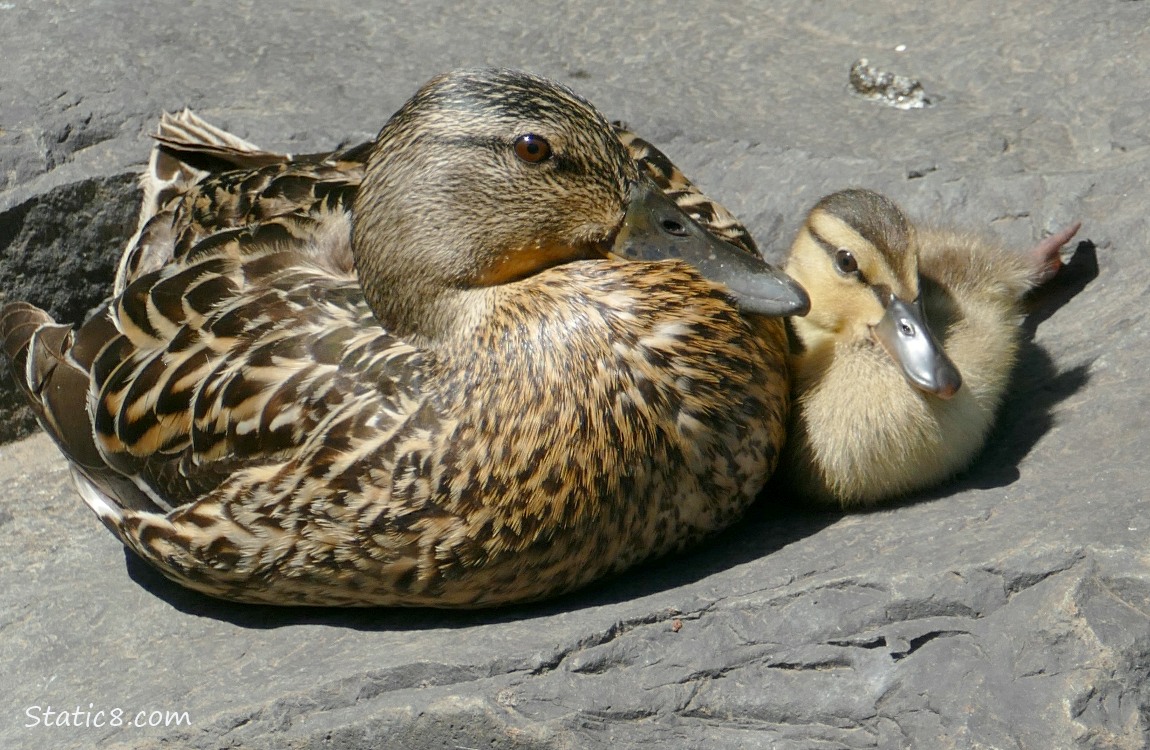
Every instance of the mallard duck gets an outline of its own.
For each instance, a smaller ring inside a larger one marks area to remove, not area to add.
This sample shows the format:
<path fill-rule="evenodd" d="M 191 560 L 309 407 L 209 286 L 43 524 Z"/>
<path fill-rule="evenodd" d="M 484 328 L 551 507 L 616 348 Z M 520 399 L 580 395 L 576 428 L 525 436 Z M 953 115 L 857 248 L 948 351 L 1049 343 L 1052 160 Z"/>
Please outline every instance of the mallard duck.
<path fill-rule="evenodd" d="M 788 374 L 782 316 L 803 309 L 806 295 L 778 271 L 700 228 L 650 179 L 659 169 L 635 162 L 604 118 L 574 92 L 545 79 L 507 70 L 471 70 L 438 76 L 418 91 L 365 146 L 308 158 L 271 154 L 187 114 L 165 117 L 147 176 L 140 227 L 124 254 L 109 302 L 78 329 L 56 323 L 32 305 L 13 302 L 0 313 L 0 335 L 20 386 L 68 460 L 82 498 L 125 545 L 178 584 L 235 601 L 290 605 L 484 607 L 553 596 L 693 542 L 734 522 L 777 464 L 787 412 Z"/>
<path fill-rule="evenodd" d="M 800 348 L 794 359 L 793 411 L 783 463 L 787 481 L 798 494 L 817 504 L 842 507 L 868 505 L 940 483 L 966 467 L 983 445 L 1017 360 L 1023 311 L 1022 298 L 1029 290 L 1051 278 L 1060 267 L 1059 249 L 1076 234 L 1078 224 L 1045 239 L 1027 253 L 1010 251 L 969 232 L 916 228 L 893 201 L 869 190 L 853 189 L 831 194 L 815 204 L 798 234 L 784 268 L 811 296 L 810 314 L 791 321 Z"/>

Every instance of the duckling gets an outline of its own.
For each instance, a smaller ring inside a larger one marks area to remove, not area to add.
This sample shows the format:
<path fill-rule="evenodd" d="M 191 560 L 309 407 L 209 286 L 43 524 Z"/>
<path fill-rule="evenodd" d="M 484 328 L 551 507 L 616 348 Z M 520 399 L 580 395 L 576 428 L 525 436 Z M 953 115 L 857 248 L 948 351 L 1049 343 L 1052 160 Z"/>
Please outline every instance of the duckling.
<path fill-rule="evenodd" d="M 846 508 L 873 504 L 940 483 L 967 467 L 984 443 L 1018 358 L 1024 294 L 1053 277 L 1060 267 L 1059 249 L 1077 233 L 1077 224 L 1042 241 L 1027 253 L 1009 251 L 967 232 L 915 228 L 893 201 L 869 190 L 851 189 L 826 196 L 811 210 L 790 251 L 785 270 L 810 293 L 810 314 L 790 321 L 800 349 L 794 357 L 794 404 L 783 462 L 787 481 L 798 494 L 816 504 Z"/>
<path fill-rule="evenodd" d="M 602 116 L 584 99 L 552 81 L 509 70 L 469 70 L 438 76 L 418 91 L 366 146 L 308 158 L 270 154 L 188 115 L 166 118 L 146 181 L 140 226 L 124 253 L 110 300 L 79 328 L 62 325 L 28 303 L 11 303 L 0 312 L 0 340 L 27 399 L 70 463 L 78 493 L 121 542 L 173 581 L 217 598 L 277 605 L 487 607 L 557 595 L 697 541 L 736 521 L 773 471 L 782 442 L 789 401 L 784 316 L 803 309 L 806 296 L 784 275 L 699 227 L 645 175 Z"/>

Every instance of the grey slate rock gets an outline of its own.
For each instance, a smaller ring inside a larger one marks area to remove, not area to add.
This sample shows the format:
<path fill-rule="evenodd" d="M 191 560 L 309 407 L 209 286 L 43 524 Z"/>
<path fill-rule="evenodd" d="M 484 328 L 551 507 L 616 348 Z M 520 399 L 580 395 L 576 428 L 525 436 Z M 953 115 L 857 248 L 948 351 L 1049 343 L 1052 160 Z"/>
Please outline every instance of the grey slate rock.
<path fill-rule="evenodd" d="M 36 3 L 0 2 L 0 293 L 49 306 L 61 319 L 78 320 L 98 301 L 135 216 L 134 174 L 147 159 L 147 133 L 162 110 L 187 106 L 265 147 L 313 151 L 367 138 L 423 80 L 446 68 L 487 63 L 525 68 L 565 81 L 648 138 L 747 222 L 769 256 L 784 253 L 806 208 L 825 192 L 855 184 L 886 191 L 917 217 L 989 231 L 1020 248 L 1075 219 L 1085 223 L 1066 283 L 1041 300 L 1012 394 L 984 456 L 962 478 L 914 500 L 863 515 L 798 514 L 770 492 L 742 524 L 694 551 L 659 561 L 555 602 L 486 613 L 300 611 L 219 603 L 177 588 L 126 553 L 74 496 L 63 461 L 42 433 L 0 447 L 0 748 L 624 748 L 1141 748 L 1150 744 L 1150 472 L 1144 444 L 1150 410 L 1148 227 L 1150 4 L 1132 2 L 1004 4 L 983 0 L 931 9 L 888 0 L 849 4 L 703 2 L 680 6 L 568 4 L 565 12 L 511 2 L 281 3 Z M 851 94 L 848 67 L 860 58 L 921 81 L 935 106 L 902 112 Z M 93 713 L 188 712 L 181 726 L 91 727 Z M 71 712 L 88 726 L 27 726 L 48 707 Z M 18 417 L 0 416 L 11 436 Z"/>

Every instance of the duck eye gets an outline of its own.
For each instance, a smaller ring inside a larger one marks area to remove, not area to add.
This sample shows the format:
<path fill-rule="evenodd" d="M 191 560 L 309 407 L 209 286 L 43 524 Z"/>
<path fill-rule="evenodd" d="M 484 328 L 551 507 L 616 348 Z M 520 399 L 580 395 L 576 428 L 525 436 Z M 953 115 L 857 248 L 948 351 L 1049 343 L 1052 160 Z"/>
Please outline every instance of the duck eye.
<path fill-rule="evenodd" d="M 846 274 L 852 274 L 858 271 L 858 267 L 857 260 L 851 252 L 841 248 L 836 251 L 834 258 L 836 266 L 841 273 Z"/>
<path fill-rule="evenodd" d="M 541 136 L 534 134 L 525 134 L 516 138 L 513 145 L 516 156 L 521 160 L 528 163 L 540 163 L 552 157 L 552 149 L 548 141 Z"/>

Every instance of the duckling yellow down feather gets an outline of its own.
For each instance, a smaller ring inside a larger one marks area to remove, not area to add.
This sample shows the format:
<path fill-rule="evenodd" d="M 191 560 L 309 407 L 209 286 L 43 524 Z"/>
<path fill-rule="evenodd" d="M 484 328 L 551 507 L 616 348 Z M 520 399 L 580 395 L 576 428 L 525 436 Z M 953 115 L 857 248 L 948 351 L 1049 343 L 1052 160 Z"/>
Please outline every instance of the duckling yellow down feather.
<path fill-rule="evenodd" d="M 793 412 L 783 464 L 790 486 L 814 503 L 843 507 L 869 505 L 939 483 L 966 467 L 984 444 L 1018 356 L 1023 295 L 1059 270 L 1059 249 L 1077 232 L 1077 225 L 1045 240 L 1028 253 L 1010 251 L 973 234 L 915 227 L 892 201 L 874 192 L 855 189 L 826 196 L 810 212 L 793 245 L 785 270 L 807 289 L 812 305 L 808 316 L 792 320 L 801 351 L 794 359 L 795 378 Z"/>
<path fill-rule="evenodd" d="M 452 73 L 432 80 L 391 118 L 373 142 L 343 152 L 298 158 L 264 152 L 187 114 L 164 119 L 146 188 L 139 232 L 127 248 L 109 304 L 76 331 L 21 302 L 0 313 L 0 336 L 25 394 L 69 460 L 81 495 L 120 540 L 172 580 L 216 597 L 274 604 L 488 606 L 554 595 L 684 546 L 732 523 L 753 499 L 777 463 L 787 411 L 787 370 L 781 321 L 739 311 L 791 313 L 804 302 L 779 273 L 759 263 L 760 286 L 733 279 L 708 280 L 686 262 L 637 260 L 641 225 L 657 210 L 683 257 L 736 251 L 670 211 L 650 180 L 662 171 L 652 160 L 639 165 L 592 106 L 561 86 L 520 72 L 483 70 Z M 672 239 L 647 236 L 646 256 Z"/>

